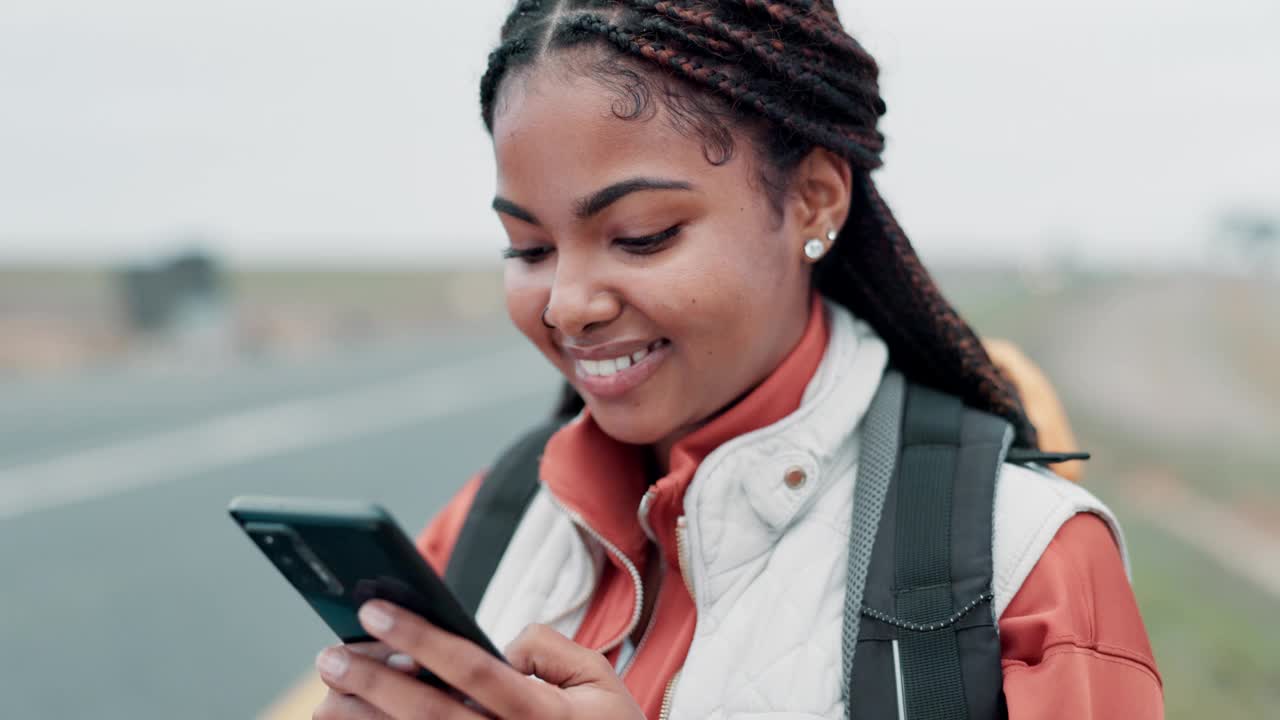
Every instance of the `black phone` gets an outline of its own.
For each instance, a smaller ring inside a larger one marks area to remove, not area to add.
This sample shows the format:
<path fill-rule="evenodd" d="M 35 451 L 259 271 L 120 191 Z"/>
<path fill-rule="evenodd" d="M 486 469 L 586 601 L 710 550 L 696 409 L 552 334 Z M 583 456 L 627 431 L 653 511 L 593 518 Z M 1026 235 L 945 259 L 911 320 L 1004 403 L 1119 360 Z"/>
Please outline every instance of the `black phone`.
<path fill-rule="evenodd" d="M 356 501 L 244 496 L 233 498 L 228 509 L 232 518 L 345 644 L 373 640 L 358 622 L 357 610 L 370 599 L 383 599 L 413 612 L 446 631 L 472 641 L 500 660 L 505 660 L 437 573 L 428 565 L 389 514 L 378 505 Z M 448 689 L 445 683 L 424 668 L 418 678 L 437 687 Z"/>

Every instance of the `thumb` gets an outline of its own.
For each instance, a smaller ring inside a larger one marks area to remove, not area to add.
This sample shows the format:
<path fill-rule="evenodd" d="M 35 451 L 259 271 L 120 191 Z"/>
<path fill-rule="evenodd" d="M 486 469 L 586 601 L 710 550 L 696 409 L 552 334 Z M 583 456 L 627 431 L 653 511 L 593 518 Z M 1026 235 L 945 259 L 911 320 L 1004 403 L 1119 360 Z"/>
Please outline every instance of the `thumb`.
<path fill-rule="evenodd" d="M 546 682 L 564 688 L 586 685 L 607 685 L 619 682 L 610 662 L 601 654 L 581 646 L 548 626 L 535 624 L 529 626 L 507 647 L 505 655 L 515 669 L 526 675 L 533 675 Z"/>

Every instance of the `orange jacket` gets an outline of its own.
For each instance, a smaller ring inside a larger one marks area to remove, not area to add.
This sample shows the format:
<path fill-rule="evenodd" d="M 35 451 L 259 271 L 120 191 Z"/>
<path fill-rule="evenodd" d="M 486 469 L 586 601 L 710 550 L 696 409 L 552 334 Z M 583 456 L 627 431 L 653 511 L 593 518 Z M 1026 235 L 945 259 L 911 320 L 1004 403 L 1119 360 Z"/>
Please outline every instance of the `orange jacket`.
<path fill-rule="evenodd" d="M 1080 515 L 1064 524 L 1000 619 L 1005 695 L 1013 720 L 1040 718 L 1163 718 L 1161 683 L 1146 633 L 1118 552 L 1106 523 L 1091 515 Z M 698 463 L 723 440 L 773 422 L 793 410 L 825 347 L 825 328 L 817 312 L 799 346 L 769 378 L 733 408 L 681 442 L 673 452 L 671 471 L 657 486 L 661 499 L 650 518 L 664 550 L 674 551 L 671 525 L 676 514 L 661 507 L 676 508 Z M 661 586 L 658 611 L 642 649 L 623 679 L 650 718 L 656 718 L 665 687 L 685 659 L 696 617 L 673 560 Z M 1016 384 L 1046 449 L 1066 451 L 1077 449 L 1061 405 L 1044 375 L 1014 345 L 990 340 L 986 345 L 994 360 Z M 602 576 L 587 615 L 575 639 L 590 647 L 626 627 L 633 598 L 627 577 L 611 564 Z M 593 527 L 607 526 L 619 538 L 638 546 L 638 562 L 648 566 L 647 541 L 635 526 L 634 497 L 617 501 L 615 489 L 556 487 L 591 517 Z M 483 476 L 473 477 L 418 537 L 418 548 L 430 563 L 442 573 Z M 560 464 L 555 477 L 585 477 L 582 466 L 602 460 L 625 461 L 626 450 L 595 434 L 559 435 L 548 450 L 551 462 Z M 265 715 L 274 720 L 308 717 L 325 689 L 313 679 L 297 688 Z M 1078 480 L 1081 467 L 1078 463 L 1056 468 L 1065 475 Z"/>
<path fill-rule="evenodd" d="M 1161 718 L 1163 713 L 1161 682 L 1134 596 L 1109 528 L 1096 516 L 1082 514 L 1064 524 L 999 621 L 1006 697 L 1012 719 L 1047 718 Z M 565 499 L 588 524 L 625 552 L 641 571 L 665 568 L 649 629 L 623 680 L 650 719 L 657 719 L 667 685 L 682 665 L 694 634 L 695 608 L 680 575 L 674 530 L 685 490 L 702 459 L 726 440 L 773 423 L 794 411 L 825 350 L 827 331 L 823 312 L 814 312 L 801 342 L 767 380 L 727 411 L 680 441 L 672 451 L 669 473 L 653 486 L 648 520 L 667 561 L 655 567 L 646 536 L 638 526 L 635 509 L 647 489 L 639 449 L 612 441 L 592 422 L 573 423 L 554 435 L 543 456 L 544 475 L 558 498 Z M 601 647 L 628 627 L 635 602 L 630 576 L 614 563 L 607 566 L 575 640 L 586 647 Z M 470 481 L 418 538 L 419 549 L 435 567 L 443 570 L 481 478 Z M 1003 366 L 1021 375 L 1020 391 L 1049 394 L 1036 400 L 1040 421 L 1062 412 L 1047 382 L 1021 354 L 1011 360 L 1006 347 Z M 1049 430 L 1045 447 L 1056 450 L 1075 449 L 1063 416 L 1061 428 Z M 616 481 L 606 488 L 587 480 L 600 477 L 602 465 Z"/>

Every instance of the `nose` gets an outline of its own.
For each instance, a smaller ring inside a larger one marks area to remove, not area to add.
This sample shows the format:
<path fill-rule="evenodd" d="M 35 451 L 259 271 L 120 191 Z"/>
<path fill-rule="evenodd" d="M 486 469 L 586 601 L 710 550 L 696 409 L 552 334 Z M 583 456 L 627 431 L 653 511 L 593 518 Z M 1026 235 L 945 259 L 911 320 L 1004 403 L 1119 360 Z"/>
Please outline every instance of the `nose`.
<path fill-rule="evenodd" d="M 622 312 L 622 303 L 618 294 L 614 291 L 593 272 L 589 263 L 575 261 L 568 253 L 560 253 L 545 316 L 546 320 L 564 335 L 570 337 L 580 337 L 605 326 Z"/>

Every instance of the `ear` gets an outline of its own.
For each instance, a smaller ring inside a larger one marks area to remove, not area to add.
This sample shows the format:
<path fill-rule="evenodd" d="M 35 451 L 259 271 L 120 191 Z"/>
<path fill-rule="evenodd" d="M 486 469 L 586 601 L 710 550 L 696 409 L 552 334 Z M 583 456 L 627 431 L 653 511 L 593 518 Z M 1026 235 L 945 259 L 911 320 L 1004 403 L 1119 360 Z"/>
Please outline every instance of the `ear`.
<path fill-rule="evenodd" d="M 804 238 L 818 237 L 825 240 L 828 231 L 842 228 L 850 209 L 853 178 L 851 165 L 847 160 L 822 147 L 815 147 L 796 169 L 792 181 L 792 217 Z"/>

